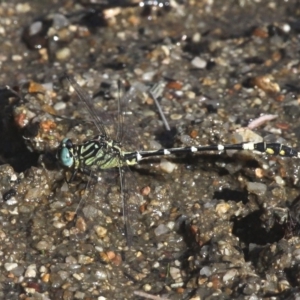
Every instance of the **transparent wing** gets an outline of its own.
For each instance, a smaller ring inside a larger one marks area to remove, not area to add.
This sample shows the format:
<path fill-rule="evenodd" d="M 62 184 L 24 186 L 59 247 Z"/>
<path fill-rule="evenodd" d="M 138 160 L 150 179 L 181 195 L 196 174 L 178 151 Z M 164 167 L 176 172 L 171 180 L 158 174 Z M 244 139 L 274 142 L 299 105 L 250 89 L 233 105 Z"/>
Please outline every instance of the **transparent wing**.
<path fill-rule="evenodd" d="M 84 103 L 87 110 L 91 116 L 94 124 L 98 130 L 98 131 L 104 135 L 107 135 L 107 133 L 104 125 L 98 114 L 95 111 L 92 99 L 86 91 L 82 88 L 79 85 L 74 79 L 74 78 L 68 75 L 66 75 L 66 77 L 76 92 L 81 101 Z"/>

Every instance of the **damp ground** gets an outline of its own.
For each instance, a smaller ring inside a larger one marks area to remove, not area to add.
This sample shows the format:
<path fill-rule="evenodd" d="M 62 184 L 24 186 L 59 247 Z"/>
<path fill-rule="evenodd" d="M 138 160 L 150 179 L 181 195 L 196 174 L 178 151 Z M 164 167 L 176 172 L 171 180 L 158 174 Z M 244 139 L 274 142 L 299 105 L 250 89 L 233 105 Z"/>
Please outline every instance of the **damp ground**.
<path fill-rule="evenodd" d="M 130 248 L 124 229 L 118 169 L 97 173 L 100 182 L 96 183 L 85 174 L 78 174 L 72 183 L 65 183 L 72 173 L 58 163 L 56 153 L 62 138 L 69 137 L 76 143 L 82 143 L 98 133 L 80 101 L 65 82 L 65 73 L 71 74 L 82 87 L 93 96 L 96 112 L 105 123 L 112 137 L 118 98 L 123 92 L 118 90 L 118 79 L 124 92 L 137 83 L 150 87 L 161 80 L 165 85 L 160 103 L 172 130 L 166 131 L 151 97 L 145 92 L 137 93 L 130 103 L 124 107 L 123 140 L 124 150 L 131 150 L 258 141 L 277 142 L 298 148 L 300 106 L 299 63 L 300 6 L 297 1 L 170 1 L 162 1 L 162 7 L 141 7 L 134 1 L 106 4 L 93 1 L 48 1 L 47 5 L 39 1 L 19 2 L 0 3 L 1 72 L 0 189 L 1 194 L 0 225 L 0 295 L 1 299 L 260 299 L 285 299 L 299 295 L 299 161 L 291 158 L 282 158 L 245 152 L 216 153 L 152 159 L 132 168 L 124 168 L 125 184 L 123 190 L 129 222 Z"/>

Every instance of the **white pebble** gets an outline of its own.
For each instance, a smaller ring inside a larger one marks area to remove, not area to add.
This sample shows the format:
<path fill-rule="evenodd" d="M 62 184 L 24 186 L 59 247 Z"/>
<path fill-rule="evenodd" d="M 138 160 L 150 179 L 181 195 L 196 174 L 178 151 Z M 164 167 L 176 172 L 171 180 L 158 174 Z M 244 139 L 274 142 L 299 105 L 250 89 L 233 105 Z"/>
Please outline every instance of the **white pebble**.
<path fill-rule="evenodd" d="M 16 174 L 12 174 L 10 180 L 12 181 L 16 181 L 18 179 Z"/>
<path fill-rule="evenodd" d="M 172 173 L 176 167 L 176 164 L 170 162 L 164 159 L 163 159 L 160 164 L 160 166 L 161 170 L 167 173 Z"/>
<path fill-rule="evenodd" d="M 54 227 L 58 229 L 59 229 L 65 226 L 65 223 L 57 221 L 54 221 L 53 224 Z"/>
<path fill-rule="evenodd" d="M 232 269 L 228 271 L 228 273 L 227 271 L 223 277 L 223 281 L 226 282 L 234 278 L 238 273 L 239 272 L 235 269 Z"/>
<path fill-rule="evenodd" d="M 194 43 L 199 43 L 201 39 L 201 34 L 198 32 L 196 32 L 192 37 L 193 44 Z"/>
<path fill-rule="evenodd" d="M 199 57 L 195 57 L 191 62 L 191 64 L 195 67 L 199 69 L 202 69 L 206 68 L 207 64 L 207 62 L 203 59 Z"/>
<path fill-rule="evenodd" d="M 6 263 L 5 262 L 4 267 L 6 270 L 6 271 L 10 271 L 16 268 L 18 265 L 17 263 Z"/>
<path fill-rule="evenodd" d="M 30 11 L 31 9 L 30 5 L 27 3 L 20 3 L 15 6 L 17 7 L 15 7 L 17 12 L 20 13 L 26 13 Z"/>
<path fill-rule="evenodd" d="M 175 222 L 171 221 L 167 223 L 167 227 L 171 230 L 173 230 L 175 225 Z"/>
<path fill-rule="evenodd" d="M 171 275 L 172 279 L 178 281 L 178 279 L 181 279 L 181 275 L 180 270 L 179 268 L 171 267 L 170 267 L 169 271 L 170 273 L 170 277 Z"/>
<path fill-rule="evenodd" d="M 6 202 L 7 205 L 14 205 L 18 202 L 17 201 L 15 197 L 13 197 L 8 200 Z"/>
<path fill-rule="evenodd" d="M 145 292 L 146 291 L 147 292 L 151 290 L 151 288 L 152 288 L 150 284 L 144 284 L 143 288 Z"/>
<path fill-rule="evenodd" d="M 53 108 L 57 111 L 62 110 L 66 108 L 66 103 L 61 101 L 59 102 L 57 102 L 54 106 Z"/>
<path fill-rule="evenodd" d="M 80 280 L 81 280 L 85 277 L 84 276 L 81 272 L 81 274 L 75 273 L 72 275 L 75 279 Z"/>
<path fill-rule="evenodd" d="M 20 55 L 13 55 L 12 58 L 13 61 L 21 61 L 22 60 L 22 56 Z"/>
<path fill-rule="evenodd" d="M 30 265 L 29 265 L 25 272 L 25 275 L 24 276 L 28 278 L 32 278 L 36 277 L 36 265 L 34 264 Z"/>
<path fill-rule="evenodd" d="M 291 26 L 287 23 L 286 23 L 282 26 L 282 30 L 287 33 L 291 30 Z"/>
<path fill-rule="evenodd" d="M 71 50 L 69 48 L 65 47 L 61 49 L 56 52 L 56 58 L 59 60 L 65 60 L 69 58 L 71 54 Z"/>
<path fill-rule="evenodd" d="M 153 77 L 156 75 L 157 71 L 150 71 L 143 73 L 142 77 L 142 81 L 153 81 Z"/>
<path fill-rule="evenodd" d="M 182 119 L 183 116 L 180 114 L 171 114 L 170 117 L 172 120 L 178 120 Z"/>
<path fill-rule="evenodd" d="M 278 185 L 284 186 L 285 184 L 285 182 L 281 176 L 275 176 L 275 180 Z"/>

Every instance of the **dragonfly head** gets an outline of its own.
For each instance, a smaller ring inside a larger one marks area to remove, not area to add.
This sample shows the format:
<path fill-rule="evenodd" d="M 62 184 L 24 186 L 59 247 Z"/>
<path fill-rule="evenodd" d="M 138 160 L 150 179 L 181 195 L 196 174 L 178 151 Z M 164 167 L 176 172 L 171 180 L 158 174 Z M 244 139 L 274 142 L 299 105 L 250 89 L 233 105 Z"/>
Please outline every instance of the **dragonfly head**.
<path fill-rule="evenodd" d="M 71 140 L 67 138 L 66 138 L 62 140 L 61 144 L 60 149 L 58 152 L 57 156 L 60 161 L 60 163 L 64 166 L 69 168 L 73 166 L 74 162 L 74 160 L 72 152 L 73 144 Z"/>

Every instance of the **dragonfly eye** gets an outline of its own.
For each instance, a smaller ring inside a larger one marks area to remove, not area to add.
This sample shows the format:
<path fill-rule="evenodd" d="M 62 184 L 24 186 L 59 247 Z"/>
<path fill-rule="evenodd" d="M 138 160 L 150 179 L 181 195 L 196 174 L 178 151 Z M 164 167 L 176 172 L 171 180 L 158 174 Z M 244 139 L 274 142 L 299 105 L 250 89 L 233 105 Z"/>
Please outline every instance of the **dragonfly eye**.
<path fill-rule="evenodd" d="M 62 165 L 66 167 L 70 167 L 73 165 L 74 161 L 74 159 L 69 149 L 70 149 L 74 146 L 73 145 L 70 139 L 65 138 L 62 142 L 61 145 L 61 149 L 59 155 L 59 159 Z"/>
<path fill-rule="evenodd" d="M 64 148 L 71 149 L 73 146 L 73 144 L 71 140 L 67 138 L 64 138 L 61 143 L 62 148 Z"/>

